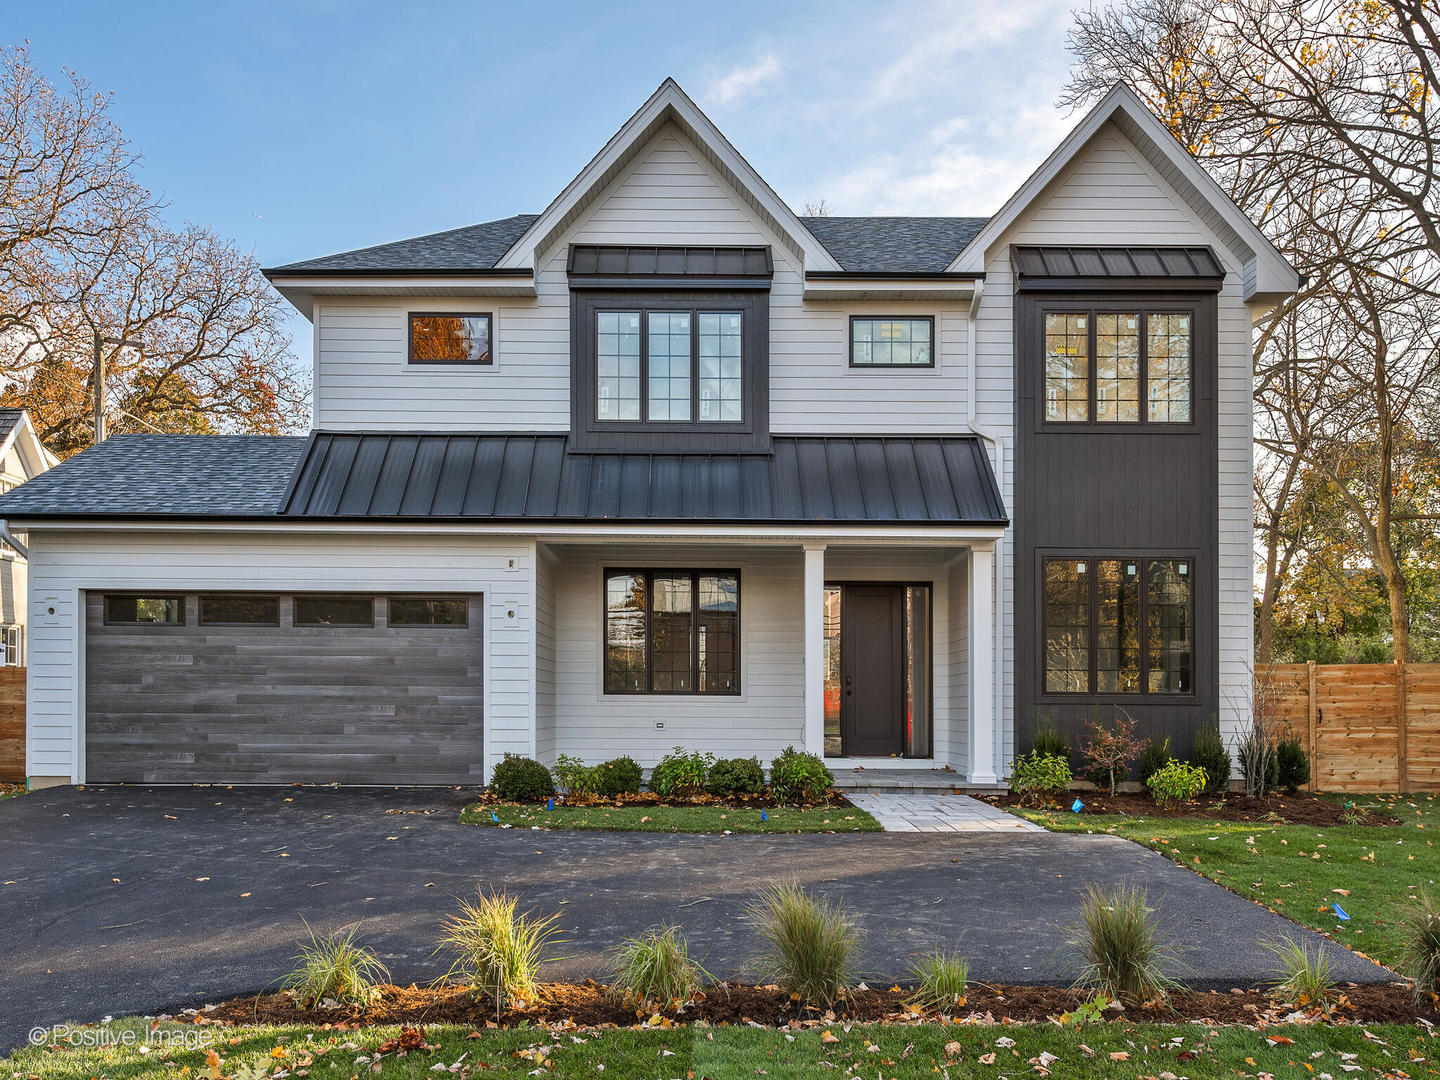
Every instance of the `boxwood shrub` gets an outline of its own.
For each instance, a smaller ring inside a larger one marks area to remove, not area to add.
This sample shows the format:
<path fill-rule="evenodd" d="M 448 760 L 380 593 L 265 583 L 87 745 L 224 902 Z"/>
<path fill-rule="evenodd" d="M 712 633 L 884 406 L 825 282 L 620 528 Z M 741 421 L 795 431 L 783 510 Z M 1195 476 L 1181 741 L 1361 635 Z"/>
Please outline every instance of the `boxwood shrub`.
<path fill-rule="evenodd" d="M 770 789 L 773 796 L 778 802 L 797 805 L 824 802 L 834 784 L 834 777 L 820 758 L 815 755 L 798 751 L 792 746 L 787 748 L 772 761 L 770 776 Z"/>
<path fill-rule="evenodd" d="M 719 797 L 728 797 L 763 794 L 765 787 L 765 774 L 758 758 L 718 759 L 710 768 L 706 785 L 710 794 Z"/>
<path fill-rule="evenodd" d="M 500 799 L 513 802 L 531 802 L 549 798 L 555 794 L 555 786 L 550 772 L 542 764 L 528 757 L 506 754 L 504 759 L 495 766 L 490 785 L 491 791 Z"/>
<path fill-rule="evenodd" d="M 642 767 L 633 759 L 627 756 L 621 756 L 602 763 L 596 767 L 597 779 L 596 793 L 606 798 L 613 798 L 619 795 L 637 793 L 640 789 L 643 777 Z"/>

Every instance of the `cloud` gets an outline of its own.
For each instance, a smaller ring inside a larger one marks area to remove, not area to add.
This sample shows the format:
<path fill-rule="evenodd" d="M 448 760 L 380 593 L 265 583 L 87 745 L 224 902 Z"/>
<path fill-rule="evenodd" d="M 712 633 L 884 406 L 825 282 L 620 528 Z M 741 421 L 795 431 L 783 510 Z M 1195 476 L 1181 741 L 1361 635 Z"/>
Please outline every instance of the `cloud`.
<path fill-rule="evenodd" d="M 718 105 L 728 105 L 750 96 L 778 78 L 782 69 L 779 58 L 772 53 L 759 57 L 754 63 L 737 67 L 712 81 L 705 96 L 708 102 Z"/>

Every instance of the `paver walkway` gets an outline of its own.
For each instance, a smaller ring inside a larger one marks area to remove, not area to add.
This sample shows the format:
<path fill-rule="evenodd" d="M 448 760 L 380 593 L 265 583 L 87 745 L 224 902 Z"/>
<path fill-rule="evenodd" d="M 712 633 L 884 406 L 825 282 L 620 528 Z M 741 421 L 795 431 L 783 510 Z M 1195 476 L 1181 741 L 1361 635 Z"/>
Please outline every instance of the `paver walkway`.
<path fill-rule="evenodd" d="M 849 796 L 851 802 L 876 818 L 887 832 L 1044 832 L 1041 827 L 969 796 L 952 794 L 935 795 L 919 794 L 854 794 Z"/>

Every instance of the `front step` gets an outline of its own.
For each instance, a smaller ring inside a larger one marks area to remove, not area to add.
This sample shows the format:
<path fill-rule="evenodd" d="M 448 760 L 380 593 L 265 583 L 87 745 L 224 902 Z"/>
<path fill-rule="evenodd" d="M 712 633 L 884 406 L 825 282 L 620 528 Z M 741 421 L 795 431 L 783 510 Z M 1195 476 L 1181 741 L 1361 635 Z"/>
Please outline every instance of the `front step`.
<path fill-rule="evenodd" d="M 949 794 L 953 793 L 976 794 L 998 794 L 1009 790 L 1005 785 L 970 785 L 962 774 L 946 769 L 882 769 L 854 768 L 834 771 L 835 787 L 847 794 Z"/>

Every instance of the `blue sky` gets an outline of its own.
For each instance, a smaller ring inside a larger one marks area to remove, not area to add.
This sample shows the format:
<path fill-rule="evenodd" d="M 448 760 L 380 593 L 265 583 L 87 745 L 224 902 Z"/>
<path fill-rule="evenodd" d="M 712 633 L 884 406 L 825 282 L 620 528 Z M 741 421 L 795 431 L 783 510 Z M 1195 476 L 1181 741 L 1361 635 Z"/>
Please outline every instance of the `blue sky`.
<path fill-rule="evenodd" d="M 1069 64 L 1064 42 L 1073 0 L 952 0 L 948 3 L 800 2 L 651 3 L 235 2 L 136 3 L 11 0 L 0 14 L 0 41 L 29 40 L 33 62 L 52 79 L 68 66 L 114 97 L 111 114 L 144 159 L 143 179 L 170 200 L 172 217 L 210 225 L 270 265 L 543 208 L 667 75 L 673 75 L 791 206 L 825 197 L 835 214 L 981 214 L 993 211 L 1075 122 L 1053 105 Z M 291 320 L 297 357 L 309 367 L 307 323 Z"/>

